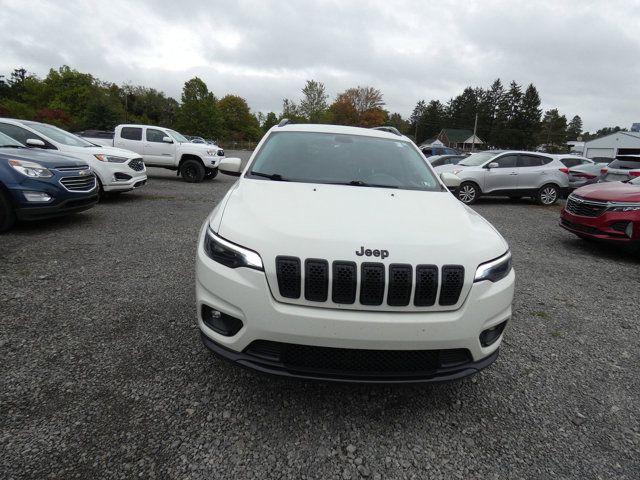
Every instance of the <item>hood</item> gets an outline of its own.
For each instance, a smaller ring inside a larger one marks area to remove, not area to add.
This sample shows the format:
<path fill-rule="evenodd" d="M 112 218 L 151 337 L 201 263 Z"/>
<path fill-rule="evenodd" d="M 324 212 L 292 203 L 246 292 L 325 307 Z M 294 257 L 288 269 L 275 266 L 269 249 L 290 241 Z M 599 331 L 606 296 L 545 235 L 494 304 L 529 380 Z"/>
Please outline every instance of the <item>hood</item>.
<path fill-rule="evenodd" d="M 201 151 L 212 150 L 216 151 L 219 150 L 219 147 L 215 145 L 196 143 L 186 142 L 188 143 L 179 143 L 180 147 L 193 149 L 195 151 Z"/>
<path fill-rule="evenodd" d="M 83 166 L 87 166 L 87 163 L 74 157 L 57 152 L 53 153 L 45 150 L 36 149 L 10 148 L 0 149 L 0 157 L 8 159 L 14 159 L 28 161 L 33 161 L 41 164 L 47 167 L 62 167 Z"/>
<path fill-rule="evenodd" d="M 636 185 L 620 182 L 604 182 L 585 186 L 575 190 L 574 194 L 580 197 L 593 200 L 617 202 L 640 202 L 640 185 Z"/>
<path fill-rule="evenodd" d="M 465 288 L 461 297 L 462 302 L 473 281 L 473 276 L 478 265 L 504 254 L 509 247 L 497 231 L 479 215 L 464 205 L 448 192 L 432 192 L 317 184 L 296 183 L 242 179 L 234 190 L 229 194 L 217 234 L 230 241 L 258 252 L 261 256 L 272 291 L 278 300 L 290 302 L 291 300 L 279 298 L 275 273 L 275 256 L 293 256 L 301 259 L 316 258 L 331 261 L 373 262 L 410 264 L 461 265 L 465 267 Z M 387 250 L 388 258 L 357 255 L 364 250 Z"/>
<path fill-rule="evenodd" d="M 116 147 L 95 145 L 97 146 L 91 147 L 74 147 L 74 153 L 86 153 L 91 155 L 100 154 L 109 154 L 116 155 L 130 159 L 133 158 L 138 158 L 141 156 L 136 153 L 129 150 Z"/>

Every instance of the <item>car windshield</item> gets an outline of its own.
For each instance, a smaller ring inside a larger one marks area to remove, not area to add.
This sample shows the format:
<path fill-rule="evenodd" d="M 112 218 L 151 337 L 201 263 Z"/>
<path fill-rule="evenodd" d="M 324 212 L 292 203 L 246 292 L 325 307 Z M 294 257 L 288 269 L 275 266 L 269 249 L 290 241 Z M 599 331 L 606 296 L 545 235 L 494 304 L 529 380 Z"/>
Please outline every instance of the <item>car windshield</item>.
<path fill-rule="evenodd" d="M 458 165 L 467 166 L 479 166 L 498 155 L 498 152 L 482 152 L 478 153 L 474 153 L 465 159 L 459 162 Z"/>
<path fill-rule="evenodd" d="M 25 122 L 26 125 L 54 142 L 64 145 L 76 147 L 91 147 L 95 146 L 94 144 L 52 125 L 30 122 Z"/>
<path fill-rule="evenodd" d="M 640 186 L 640 177 L 636 177 L 628 182 L 629 184 L 638 185 Z"/>
<path fill-rule="evenodd" d="M 248 178 L 309 183 L 321 183 L 373 187 L 436 191 L 442 190 L 440 184 L 417 149 L 409 141 L 373 137 L 360 135 L 308 132 L 279 132 L 271 134 L 258 153 L 247 174 Z"/>
<path fill-rule="evenodd" d="M 186 138 L 181 134 L 173 130 L 167 129 L 166 131 L 177 141 L 180 143 L 189 143 L 189 140 Z"/>
<path fill-rule="evenodd" d="M 24 147 L 24 145 L 12 138 L 5 134 L 0 132 L 0 146 L 5 147 Z"/>

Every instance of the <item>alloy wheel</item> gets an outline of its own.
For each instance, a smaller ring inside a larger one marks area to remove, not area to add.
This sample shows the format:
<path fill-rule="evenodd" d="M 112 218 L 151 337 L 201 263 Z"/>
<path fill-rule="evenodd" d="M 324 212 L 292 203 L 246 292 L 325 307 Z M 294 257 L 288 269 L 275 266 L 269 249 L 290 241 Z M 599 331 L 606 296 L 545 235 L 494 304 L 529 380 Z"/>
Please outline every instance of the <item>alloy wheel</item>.
<path fill-rule="evenodd" d="M 468 203 L 473 201 L 475 199 L 476 195 L 476 191 L 474 187 L 470 185 L 465 185 L 460 188 L 460 190 L 458 196 L 460 200 L 464 203 Z"/>
<path fill-rule="evenodd" d="M 554 203 L 557 199 L 557 192 L 555 188 L 553 187 L 547 187 L 542 190 L 542 191 L 540 195 L 541 202 L 545 205 L 550 205 Z"/>

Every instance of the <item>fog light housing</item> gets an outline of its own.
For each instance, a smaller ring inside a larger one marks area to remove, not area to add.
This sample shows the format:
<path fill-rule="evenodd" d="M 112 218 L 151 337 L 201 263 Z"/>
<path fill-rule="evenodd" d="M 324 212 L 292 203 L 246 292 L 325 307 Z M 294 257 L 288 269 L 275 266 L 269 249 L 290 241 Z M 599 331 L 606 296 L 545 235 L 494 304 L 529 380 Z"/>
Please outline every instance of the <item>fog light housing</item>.
<path fill-rule="evenodd" d="M 633 222 L 629 222 L 625 229 L 625 233 L 628 238 L 632 238 L 633 234 Z"/>
<path fill-rule="evenodd" d="M 501 323 L 483 331 L 480 335 L 479 339 L 482 347 L 487 347 L 491 345 L 496 342 L 506 327 L 507 321 Z"/>
<path fill-rule="evenodd" d="M 44 192 L 30 191 L 24 191 L 23 194 L 25 198 L 28 202 L 48 202 L 52 200 L 52 197 L 48 194 Z"/>
<path fill-rule="evenodd" d="M 132 177 L 133 176 L 124 173 L 118 172 L 117 171 L 114 175 L 114 179 L 117 181 L 126 181 L 131 179 Z"/>
<path fill-rule="evenodd" d="M 202 319 L 206 326 L 219 334 L 230 337 L 236 334 L 243 326 L 243 322 L 239 319 L 214 309 L 206 305 L 202 305 L 201 311 Z"/>

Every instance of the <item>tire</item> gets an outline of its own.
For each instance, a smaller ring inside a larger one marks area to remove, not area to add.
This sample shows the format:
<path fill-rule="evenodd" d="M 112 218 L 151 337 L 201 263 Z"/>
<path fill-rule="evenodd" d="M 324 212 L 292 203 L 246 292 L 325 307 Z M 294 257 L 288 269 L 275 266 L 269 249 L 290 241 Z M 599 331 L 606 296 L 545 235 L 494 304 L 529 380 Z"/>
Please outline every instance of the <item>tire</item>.
<path fill-rule="evenodd" d="M 98 189 L 97 191 L 98 197 L 98 202 L 102 201 L 105 198 L 105 194 L 101 180 L 96 176 L 97 185 Z"/>
<path fill-rule="evenodd" d="M 458 199 L 464 204 L 469 205 L 474 204 L 477 200 L 480 194 L 480 190 L 477 184 L 470 182 L 463 182 L 458 189 L 457 192 Z"/>
<path fill-rule="evenodd" d="M 541 205 L 546 206 L 550 206 L 556 203 L 560 196 L 560 192 L 559 188 L 555 185 L 551 184 L 547 184 L 540 188 L 536 196 L 536 201 Z"/>
<path fill-rule="evenodd" d="M 5 195 L 1 190 L 0 193 L 0 234 L 9 230 L 14 226 L 16 219 L 15 212 L 11 203 L 9 199 Z"/>
<path fill-rule="evenodd" d="M 212 169 L 208 168 L 206 169 L 205 174 L 205 178 L 208 179 L 214 179 L 218 174 L 218 169 L 217 167 Z"/>
<path fill-rule="evenodd" d="M 186 182 L 191 183 L 199 183 L 203 181 L 205 177 L 205 168 L 200 161 L 193 159 L 189 159 L 184 161 L 180 168 L 180 174 Z"/>

